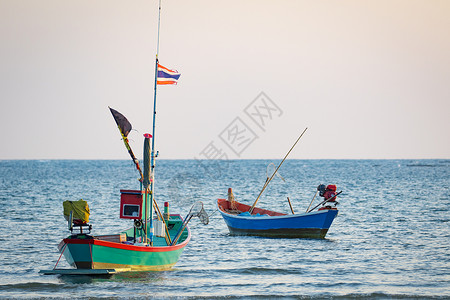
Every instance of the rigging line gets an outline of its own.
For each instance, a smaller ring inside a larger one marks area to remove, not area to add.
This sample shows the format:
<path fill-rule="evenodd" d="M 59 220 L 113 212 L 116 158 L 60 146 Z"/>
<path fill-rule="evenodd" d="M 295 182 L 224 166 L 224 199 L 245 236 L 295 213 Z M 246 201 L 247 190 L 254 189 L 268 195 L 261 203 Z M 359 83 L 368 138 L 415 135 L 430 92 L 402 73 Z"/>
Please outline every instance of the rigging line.
<path fill-rule="evenodd" d="M 62 250 L 60 255 L 53 269 L 54 270 L 55 270 L 64 252 L 67 245 L 67 244 L 68 243 L 64 244 L 63 250 Z"/>
<path fill-rule="evenodd" d="M 212 212 L 212 213 L 207 216 L 210 217 L 215 214 L 218 210 L 218 208 L 216 208 L 216 210 Z"/>
<path fill-rule="evenodd" d="M 276 168 L 274 163 L 270 163 L 270 165 L 269 163 L 266 169 L 266 179 L 267 181 L 270 177 L 269 176 L 269 166 L 273 166 L 274 171 L 275 169 Z M 285 181 L 285 179 L 277 170 L 276 175 L 282 180 L 283 180 L 284 183 Z"/>

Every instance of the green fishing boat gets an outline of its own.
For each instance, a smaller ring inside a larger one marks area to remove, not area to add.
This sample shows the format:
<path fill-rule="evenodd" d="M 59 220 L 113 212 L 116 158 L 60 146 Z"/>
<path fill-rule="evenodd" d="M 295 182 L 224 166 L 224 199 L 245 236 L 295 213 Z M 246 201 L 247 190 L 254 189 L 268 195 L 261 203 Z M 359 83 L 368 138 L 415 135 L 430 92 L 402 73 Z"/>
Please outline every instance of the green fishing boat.
<path fill-rule="evenodd" d="M 92 226 L 89 222 L 89 207 L 85 201 L 64 201 L 64 212 L 71 234 L 60 242 L 58 246 L 60 256 L 53 269 L 39 271 L 44 274 L 97 275 L 108 275 L 125 271 L 161 271 L 170 269 L 176 264 L 183 250 L 190 240 L 191 235 L 187 225 L 193 216 L 198 216 L 204 224 L 208 224 L 208 217 L 201 202 L 195 203 L 184 219 L 178 214 L 169 214 L 169 202 L 164 203 L 164 213 L 161 212 L 155 198 L 154 179 L 155 160 L 157 156 L 155 152 L 156 102 L 157 86 L 161 84 L 176 84 L 180 74 L 176 71 L 160 66 L 158 57 L 159 47 L 159 29 L 161 5 L 161 0 L 159 6 L 157 54 L 156 53 L 153 119 L 153 134 L 144 134 L 144 161 L 142 169 L 131 148 L 128 141 L 128 135 L 132 128 L 131 124 L 124 115 L 109 107 L 125 145 L 140 175 L 138 190 L 120 190 L 120 218 L 132 220 L 132 226 L 115 234 L 101 235 L 91 235 Z M 58 263 L 63 255 L 73 269 L 57 269 Z"/>
<path fill-rule="evenodd" d="M 126 231 L 116 237 L 108 235 L 106 240 L 101 236 L 79 235 L 71 236 L 63 240 L 58 247 L 61 253 L 63 253 L 68 263 L 78 269 L 110 269 L 132 271 L 161 271 L 170 269 L 178 260 L 184 248 L 188 243 L 190 239 L 190 233 L 187 227 L 180 238 L 179 242 L 172 246 L 167 244 L 164 238 L 155 238 L 151 247 L 147 244 L 141 244 L 112 241 L 107 239 L 115 237 L 116 239 L 122 236 L 124 240 L 130 237 L 130 232 Z M 184 222 L 179 215 L 171 215 L 171 219 L 168 223 L 168 226 L 173 226 L 172 232 L 174 236 Z"/>

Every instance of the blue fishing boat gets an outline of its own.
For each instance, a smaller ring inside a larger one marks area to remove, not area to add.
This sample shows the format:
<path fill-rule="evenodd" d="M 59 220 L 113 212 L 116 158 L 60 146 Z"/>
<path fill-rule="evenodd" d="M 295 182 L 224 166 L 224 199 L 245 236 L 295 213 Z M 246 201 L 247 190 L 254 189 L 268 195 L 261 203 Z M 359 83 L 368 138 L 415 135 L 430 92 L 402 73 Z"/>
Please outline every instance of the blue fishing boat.
<path fill-rule="evenodd" d="M 336 193 L 336 185 L 319 185 L 315 194 L 308 208 L 305 213 L 295 214 L 288 196 L 288 200 L 293 215 L 290 215 L 265 209 L 257 208 L 256 204 L 264 191 L 273 178 L 277 174 L 281 177 L 277 172 L 292 150 L 306 131 L 307 127 L 299 137 L 270 177 L 268 176 L 261 191 L 252 206 L 240 203 L 236 201 L 230 187 L 228 191 L 228 199 L 218 199 L 217 204 L 220 212 L 229 230 L 232 235 L 252 235 L 279 238 L 324 238 L 338 213 L 336 197 L 342 192 Z M 313 208 L 310 208 L 318 192 L 324 200 Z M 314 210 L 321 206 L 317 211 Z"/>
<path fill-rule="evenodd" d="M 322 207 L 316 211 L 312 211 L 299 214 L 286 214 L 255 207 L 250 214 L 251 206 L 240 203 L 236 201 L 229 201 L 226 199 L 218 199 L 217 203 L 220 212 L 229 230 L 231 235 L 250 235 L 277 238 L 325 238 L 326 235 L 333 221 L 338 213 L 338 209 L 334 207 L 328 206 Z"/>

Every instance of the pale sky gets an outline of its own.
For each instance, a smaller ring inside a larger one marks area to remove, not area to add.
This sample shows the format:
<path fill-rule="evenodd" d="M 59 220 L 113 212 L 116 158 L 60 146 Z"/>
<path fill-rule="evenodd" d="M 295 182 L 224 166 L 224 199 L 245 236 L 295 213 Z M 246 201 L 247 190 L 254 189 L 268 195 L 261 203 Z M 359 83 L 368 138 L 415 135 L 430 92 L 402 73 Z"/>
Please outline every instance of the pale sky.
<path fill-rule="evenodd" d="M 304 129 L 309 128 L 289 158 L 306 159 L 395 159 L 450 158 L 450 1 L 411 0 L 337 1 L 262 0 L 188 1 L 162 0 L 160 63 L 181 73 L 178 86 L 159 86 L 156 143 L 161 159 L 211 158 L 223 155 L 231 159 L 282 158 Z M 0 0 L 0 125 L 2 129 L 0 159 L 129 159 L 108 107 L 112 107 L 126 116 L 136 130 L 130 133 L 131 146 L 138 157 L 142 157 L 143 133 L 152 131 L 154 68 L 156 45 L 158 1 L 68 0 Z"/>

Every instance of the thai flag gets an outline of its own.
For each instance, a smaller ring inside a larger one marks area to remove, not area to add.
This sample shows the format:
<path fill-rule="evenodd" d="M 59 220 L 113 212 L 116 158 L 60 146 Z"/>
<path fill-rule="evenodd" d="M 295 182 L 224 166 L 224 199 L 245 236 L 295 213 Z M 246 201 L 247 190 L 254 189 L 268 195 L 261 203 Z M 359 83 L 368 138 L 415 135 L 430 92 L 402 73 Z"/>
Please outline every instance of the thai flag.
<path fill-rule="evenodd" d="M 171 70 L 159 64 L 158 63 L 158 67 L 157 84 L 160 85 L 173 84 L 177 85 L 178 78 L 182 75 L 175 70 Z"/>

